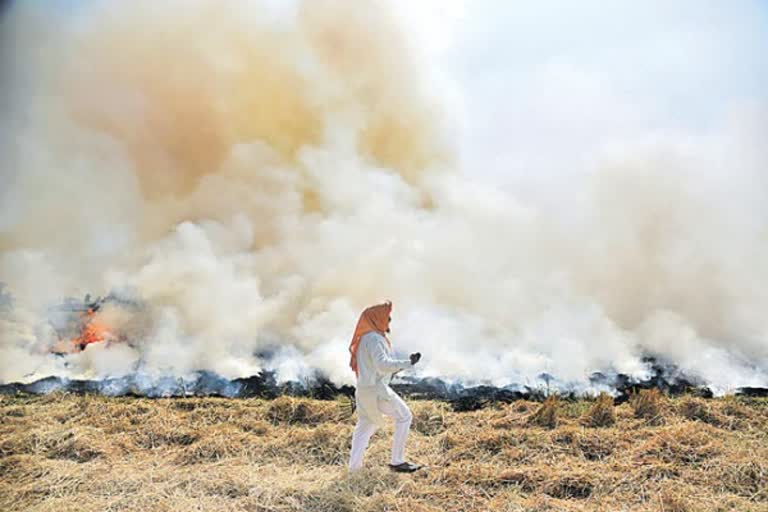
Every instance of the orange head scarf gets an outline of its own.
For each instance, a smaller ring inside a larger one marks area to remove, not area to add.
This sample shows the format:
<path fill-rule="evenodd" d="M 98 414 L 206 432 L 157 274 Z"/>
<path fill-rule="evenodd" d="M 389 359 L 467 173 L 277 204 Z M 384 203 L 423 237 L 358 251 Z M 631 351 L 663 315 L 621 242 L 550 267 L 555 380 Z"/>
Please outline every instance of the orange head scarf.
<path fill-rule="evenodd" d="M 358 370 L 356 357 L 359 344 L 362 336 L 369 332 L 377 332 L 383 336 L 386 340 L 388 345 L 392 347 L 386 335 L 386 332 L 389 326 L 392 307 L 392 303 L 388 300 L 387 302 L 366 308 L 362 313 L 357 324 L 349 349 L 351 355 L 350 366 L 357 376 Z"/>

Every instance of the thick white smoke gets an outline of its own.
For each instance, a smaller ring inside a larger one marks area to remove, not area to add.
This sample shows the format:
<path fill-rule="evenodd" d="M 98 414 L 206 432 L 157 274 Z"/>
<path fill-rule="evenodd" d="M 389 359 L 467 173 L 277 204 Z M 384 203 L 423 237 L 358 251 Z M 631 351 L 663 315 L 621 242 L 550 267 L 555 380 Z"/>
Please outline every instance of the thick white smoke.
<path fill-rule="evenodd" d="M 229 377 L 251 375 L 264 365 L 263 351 L 277 353 L 272 362 L 286 379 L 320 368 L 338 382 L 351 382 L 346 346 L 361 308 L 387 298 L 394 302 L 393 341 L 399 349 L 424 352 L 423 374 L 502 383 L 527 381 L 543 371 L 577 383 L 598 369 L 642 375 L 644 354 L 664 356 L 721 391 L 740 385 L 768 385 L 768 227 L 768 156 L 757 135 L 767 133 L 766 112 L 753 108 L 735 114 L 716 134 L 695 138 L 663 137 L 595 156 L 594 170 L 585 181 L 552 183 L 543 201 L 472 178 L 471 168 L 461 170 L 442 81 L 421 54 L 388 3 L 333 0 L 294 2 L 189 0 L 164 2 L 99 1 L 64 12 L 21 1 L 13 4 L 2 20 L 2 160 L 0 164 L 0 279 L 14 295 L 14 309 L 0 319 L 0 382 L 52 375 L 103 377 L 136 372 L 180 375 L 205 368 Z M 131 343 L 95 344 L 64 359 L 48 354 L 56 335 L 47 323 L 48 307 L 66 296 L 113 291 L 139 298 L 146 306 L 139 322 L 108 318 L 132 334 Z"/>

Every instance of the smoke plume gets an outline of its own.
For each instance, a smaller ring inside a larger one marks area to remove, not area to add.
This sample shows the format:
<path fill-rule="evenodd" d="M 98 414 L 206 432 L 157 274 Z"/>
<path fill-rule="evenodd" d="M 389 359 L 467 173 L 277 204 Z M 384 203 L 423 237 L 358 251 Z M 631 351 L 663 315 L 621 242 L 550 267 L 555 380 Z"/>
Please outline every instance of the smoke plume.
<path fill-rule="evenodd" d="M 231 378 L 250 375 L 270 364 L 286 380 L 319 369 L 339 384 L 352 382 L 346 346 L 361 308 L 384 299 L 393 300 L 393 342 L 398 350 L 424 353 L 421 375 L 498 383 L 526 382 L 544 371 L 567 382 L 584 383 L 593 371 L 644 374 L 647 354 L 666 359 L 719 390 L 768 383 L 768 218 L 768 154 L 765 149 L 766 113 L 755 106 L 735 112 L 713 133 L 695 137 L 662 136 L 596 156 L 593 172 L 577 183 L 566 177 L 531 196 L 473 177 L 472 164 L 458 158 L 454 109 L 444 82 L 389 3 L 329 0 L 299 2 L 182 0 L 164 2 L 104 0 L 77 6 L 15 2 L 0 19 L 0 145 L 0 277 L 14 301 L 0 317 L 0 382 L 55 374 L 96 378 L 141 372 L 173 376 L 206 369 Z M 49 323 L 50 307 L 66 297 L 88 293 L 116 293 L 142 302 L 142 313 L 132 320 L 106 309 L 107 320 L 128 334 L 130 343 L 97 343 L 64 358 L 49 353 L 57 338 Z"/>

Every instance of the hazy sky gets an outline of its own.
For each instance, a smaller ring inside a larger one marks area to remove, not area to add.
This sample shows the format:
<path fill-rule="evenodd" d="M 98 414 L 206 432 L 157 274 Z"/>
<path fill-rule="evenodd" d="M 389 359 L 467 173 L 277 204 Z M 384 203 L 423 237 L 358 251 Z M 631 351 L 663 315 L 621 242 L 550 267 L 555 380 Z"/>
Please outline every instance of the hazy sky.
<path fill-rule="evenodd" d="M 470 2 L 437 2 L 429 7 L 422 6 L 415 24 L 427 28 L 421 33 L 443 69 L 457 87 L 456 96 L 463 105 L 461 145 L 466 171 L 514 182 L 569 174 L 587 168 L 595 153 L 616 144 L 635 143 L 649 138 L 708 134 L 744 110 L 764 109 L 768 101 L 768 2 L 742 0 L 730 2 L 700 0 L 646 1 L 546 0 L 537 2 L 477 0 Z"/>

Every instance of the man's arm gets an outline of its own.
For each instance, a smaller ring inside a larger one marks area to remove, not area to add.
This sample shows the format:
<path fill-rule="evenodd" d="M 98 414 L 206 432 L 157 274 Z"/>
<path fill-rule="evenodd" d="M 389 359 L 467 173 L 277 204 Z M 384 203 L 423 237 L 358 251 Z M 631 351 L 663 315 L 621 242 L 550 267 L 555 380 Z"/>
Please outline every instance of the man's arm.
<path fill-rule="evenodd" d="M 393 359 L 388 353 L 385 347 L 385 342 L 382 337 L 376 336 L 369 340 L 372 357 L 377 370 L 382 373 L 393 373 L 413 366 L 409 360 L 403 359 Z"/>

